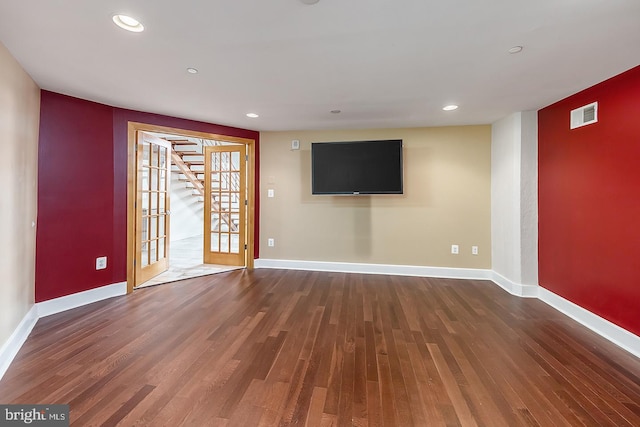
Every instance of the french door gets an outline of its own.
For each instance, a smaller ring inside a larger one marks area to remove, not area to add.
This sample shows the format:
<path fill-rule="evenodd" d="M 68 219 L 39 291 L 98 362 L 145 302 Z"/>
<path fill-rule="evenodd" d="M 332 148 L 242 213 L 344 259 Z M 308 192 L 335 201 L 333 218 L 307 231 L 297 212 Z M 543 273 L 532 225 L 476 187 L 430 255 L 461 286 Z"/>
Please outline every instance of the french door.
<path fill-rule="evenodd" d="M 205 193 L 204 256 L 204 263 L 244 266 L 246 254 L 246 210 L 247 206 L 246 171 L 246 145 L 219 145 L 205 147 Z"/>
<path fill-rule="evenodd" d="M 136 156 L 137 174 L 135 212 L 136 210 L 135 271 L 135 287 L 167 270 L 169 266 L 169 241 L 170 187 L 171 147 L 169 142 L 144 132 L 138 132 Z"/>

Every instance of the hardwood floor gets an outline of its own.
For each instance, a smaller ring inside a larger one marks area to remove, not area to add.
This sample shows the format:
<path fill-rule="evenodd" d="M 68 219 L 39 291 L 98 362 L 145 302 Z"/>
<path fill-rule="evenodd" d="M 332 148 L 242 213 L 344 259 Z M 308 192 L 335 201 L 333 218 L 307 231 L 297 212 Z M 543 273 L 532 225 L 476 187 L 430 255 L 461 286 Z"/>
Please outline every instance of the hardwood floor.
<path fill-rule="evenodd" d="M 41 319 L 0 384 L 1 403 L 70 403 L 72 425 L 227 426 L 317 425 L 362 426 L 640 426 L 640 364 L 639 360 L 537 300 L 514 298 L 490 282 L 409 277 L 274 270 L 241 270 L 134 291 L 132 295 L 112 299 Z"/>

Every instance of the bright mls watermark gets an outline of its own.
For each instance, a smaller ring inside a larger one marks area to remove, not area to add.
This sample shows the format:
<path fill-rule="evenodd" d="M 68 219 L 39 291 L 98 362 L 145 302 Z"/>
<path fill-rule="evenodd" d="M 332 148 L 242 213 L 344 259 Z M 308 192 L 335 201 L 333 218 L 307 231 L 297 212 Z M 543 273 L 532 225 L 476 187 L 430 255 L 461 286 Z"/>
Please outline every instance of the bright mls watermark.
<path fill-rule="evenodd" d="M 27 426 L 50 427 L 69 427 L 69 405 L 0 405 L 0 427 Z"/>

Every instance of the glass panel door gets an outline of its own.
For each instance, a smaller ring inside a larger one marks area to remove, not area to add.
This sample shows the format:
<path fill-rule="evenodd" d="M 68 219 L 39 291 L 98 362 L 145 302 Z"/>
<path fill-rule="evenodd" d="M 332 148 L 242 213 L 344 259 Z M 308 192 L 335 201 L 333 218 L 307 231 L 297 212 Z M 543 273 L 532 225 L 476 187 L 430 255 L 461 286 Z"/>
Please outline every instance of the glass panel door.
<path fill-rule="evenodd" d="M 245 266 L 246 202 L 247 198 L 246 187 L 246 145 L 205 146 L 205 212 L 204 263 Z"/>
<path fill-rule="evenodd" d="M 167 270 L 169 266 L 169 221 L 171 146 L 169 142 L 146 133 L 139 131 L 137 141 L 136 235 L 135 285 L 138 285 Z"/>

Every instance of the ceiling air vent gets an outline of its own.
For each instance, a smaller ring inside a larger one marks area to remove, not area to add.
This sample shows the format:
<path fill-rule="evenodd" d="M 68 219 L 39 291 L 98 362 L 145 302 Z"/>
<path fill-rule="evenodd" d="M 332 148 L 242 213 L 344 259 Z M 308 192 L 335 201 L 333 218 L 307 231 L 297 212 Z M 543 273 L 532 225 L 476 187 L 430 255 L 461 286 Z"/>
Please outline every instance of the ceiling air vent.
<path fill-rule="evenodd" d="M 590 124 L 597 122 L 597 111 L 598 107 L 597 102 L 592 103 L 571 111 L 571 117 L 570 128 L 573 129 Z"/>

